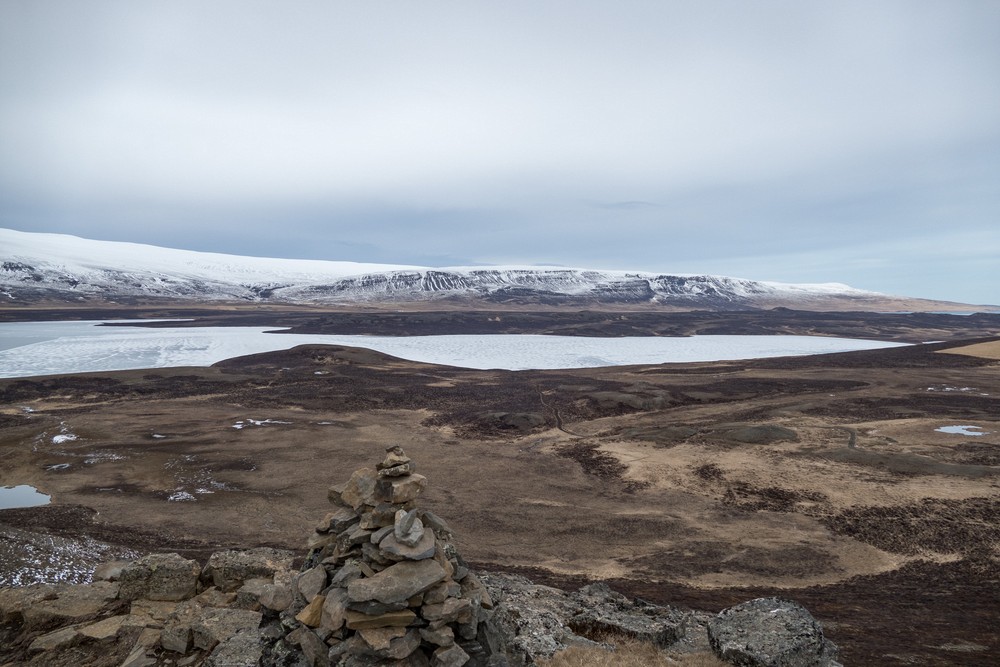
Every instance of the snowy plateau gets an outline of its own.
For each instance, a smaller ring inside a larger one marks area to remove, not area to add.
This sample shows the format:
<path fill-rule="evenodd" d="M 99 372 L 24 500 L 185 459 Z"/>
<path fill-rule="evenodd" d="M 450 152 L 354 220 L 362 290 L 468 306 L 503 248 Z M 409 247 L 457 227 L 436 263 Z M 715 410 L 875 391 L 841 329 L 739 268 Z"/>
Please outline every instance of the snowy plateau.
<path fill-rule="evenodd" d="M 0 304 L 19 305 L 40 303 L 148 302 L 153 300 L 306 304 L 370 304 L 422 301 L 552 306 L 601 304 L 650 305 L 727 310 L 784 306 L 811 309 L 854 307 L 863 309 L 883 307 L 887 296 L 838 284 L 786 284 L 708 275 L 681 275 L 550 267 L 522 267 L 508 266 L 436 268 L 333 261 L 262 258 L 179 250 L 131 243 L 88 240 L 72 236 L 0 229 Z"/>

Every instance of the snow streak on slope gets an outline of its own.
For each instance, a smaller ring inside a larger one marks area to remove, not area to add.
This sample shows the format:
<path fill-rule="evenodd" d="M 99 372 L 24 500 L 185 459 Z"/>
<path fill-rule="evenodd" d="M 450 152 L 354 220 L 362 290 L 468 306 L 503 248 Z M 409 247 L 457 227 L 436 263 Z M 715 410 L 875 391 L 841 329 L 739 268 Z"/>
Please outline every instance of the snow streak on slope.
<path fill-rule="evenodd" d="M 383 302 L 438 299 L 473 299 L 481 302 L 561 304 L 572 303 L 666 304 L 712 308 L 753 307 L 788 300 L 836 298 L 848 299 L 880 296 L 840 284 L 796 285 L 705 275 L 697 276 L 560 268 L 516 267 L 482 267 L 432 268 L 330 261 L 259 258 L 176 250 L 129 243 L 95 241 L 57 234 L 35 234 L 0 229 L 0 300 L 28 303 L 47 299 L 66 300 L 149 298 L 270 301 L 292 303 L 330 303 Z"/>

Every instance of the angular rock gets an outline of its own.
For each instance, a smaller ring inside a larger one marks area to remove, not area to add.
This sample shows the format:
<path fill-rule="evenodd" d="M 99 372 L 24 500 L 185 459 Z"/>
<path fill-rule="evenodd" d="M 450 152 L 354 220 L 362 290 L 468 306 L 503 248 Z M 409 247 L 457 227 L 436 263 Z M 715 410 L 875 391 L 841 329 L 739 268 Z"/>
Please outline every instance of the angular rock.
<path fill-rule="evenodd" d="M 42 635 L 33 640 L 29 647 L 29 651 L 33 652 L 54 650 L 67 645 L 78 637 L 77 626 L 67 626 Z"/>
<path fill-rule="evenodd" d="M 337 539 L 338 543 L 346 552 L 349 547 L 362 544 L 369 542 L 372 531 L 364 529 L 359 526 L 355 526 L 338 534 Z"/>
<path fill-rule="evenodd" d="M 346 624 L 349 629 L 356 630 L 389 627 L 404 627 L 408 625 L 416 619 L 416 615 L 412 611 L 408 610 L 393 611 L 377 616 L 373 616 L 350 610 L 346 612 Z"/>
<path fill-rule="evenodd" d="M 84 626 L 79 629 L 79 633 L 83 636 L 100 641 L 115 637 L 124 625 L 142 625 L 141 619 L 127 615 L 117 615 L 106 618 L 94 623 Z"/>
<path fill-rule="evenodd" d="M 378 471 L 406 464 L 411 463 L 411 459 L 405 454 L 399 445 L 393 445 L 386 448 L 387 454 L 385 460 L 375 465 Z"/>
<path fill-rule="evenodd" d="M 167 601 L 152 601 L 139 599 L 131 602 L 129 610 L 131 615 L 145 620 L 142 623 L 148 627 L 162 628 L 166 620 L 176 609 L 178 603 Z"/>
<path fill-rule="evenodd" d="M 259 637 L 257 631 L 243 628 L 233 635 L 221 641 L 206 658 L 203 667 L 258 667 L 262 656 L 262 651 Z"/>
<path fill-rule="evenodd" d="M 119 597 L 126 600 L 141 598 L 152 600 L 178 601 L 190 598 L 196 594 L 201 568 L 196 561 L 185 559 L 175 552 L 167 554 L 152 554 L 139 559 L 126 566 L 121 573 Z"/>
<path fill-rule="evenodd" d="M 118 581 L 124 568 L 128 565 L 130 561 L 123 561 L 118 560 L 102 563 L 96 567 L 93 574 L 93 580 L 98 581 Z"/>
<path fill-rule="evenodd" d="M 296 620 L 312 628 L 320 627 L 322 623 L 322 613 L 326 598 L 322 595 L 316 595 L 310 603 L 295 616 Z"/>
<path fill-rule="evenodd" d="M 330 579 L 330 586 L 339 587 L 345 587 L 351 581 L 359 578 L 365 575 L 358 563 L 354 562 L 348 562 L 341 567 Z"/>
<path fill-rule="evenodd" d="M 45 600 L 51 600 L 56 598 L 58 588 L 54 585 L 43 584 L 27 587 L 0 587 L 0 623 L 16 623 L 23 622 L 23 611 Z"/>
<path fill-rule="evenodd" d="M 408 546 L 414 546 L 420 541 L 424 534 L 424 525 L 416 515 L 416 510 L 405 511 L 400 509 L 396 514 L 395 519 L 393 533 L 397 541 Z"/>
<path fill-rule="evenodd" d="M 393 560 L 422 560 L 432 558 L 436 552 L 435 535 L 430 531 L 424 531 L 420 540 L 414 545 L 409 545 L 399 542 L 394 534 L 386 535 L 379 544 L 379 550 Z"/>
<path fill-rule="evenodd" d="M 350 599 L 357 602 L 375 600 L 387 604 L 402 602 L 444 579 L 448 575 L 445 570 L 434 558 L 417 561 L 404 561 L 391 566 L 369 578 L 359 579 L 350 582 L 347 589 Z"/>
<path fill-rule="evenodd" d="M 201 607 L 193 601 L 185 601 L 175 607 L 174 611 L 168 616 L 162 627 L 160 642 L 164 649 L 180 653 L 185 653 L 192 647 L 192 639 L 191 626 L 198 618 L 202 611 Z"/>
<path fill-rule="evenodd" d="M 157 663 L 156 658 L 151 658 L 147 655 L 160 639 L 160 633 L 157 629 L 145 628 L 136 639 L 129 653 L 119 667 L 148 667 Z"/>
<path fill-rule="evenodd" d="M 415 470 L 415 466 L 411 463 L 406 463 L 382 469 L 378 471 L 378 478 L 390 478 L 406 476 L 412 474 Z"/>
<path fill-rule="evenodd" d="M 349 506 L 342 498 L 342 493 L 346 487 L 346 483 L 337 483 L 328 487 L 328 492 L 327 496 L 330 503 L 335 506 Z"/>
<path fill-rule="evenodd" d="M 581 609 L 571 617 L 571 624 L 576 633 L 586 636 L 615 635 L 630 636 L 662 648 L 669 646 L 678 640 L 682 633 L 680 627 L 688 615 L 678 610 L 635 602 L 612 590 L 606 584 L 591 584 L 570 595 L 570 599 Z"/>
<path fill-rule="evenodd" d="M 383 614 L 408 608 L 410 606 L 408 602 L 404 602 L 389 604 L 385 604 L 375 601 L 366 601 L 360 602 L 348 601 L 348 610 L 361 612 L 361 613 L 374 616 Z"/>
<path fill-rule="evenodd" d="M 261 606 L 260 598 L 266 593 L 270 594 L 271 590 L 274 586 L 270 579 L 260 578 L 248 579 L 241 588 L 236 591 L 236 596 L 234 602 L 234 606 L 241 609 L 259 610 Z"/>
<path fill-rule="evenodd" d="M 299 639 L 299 644 L 308 662 L 311 667 L 328 667 L 330 663 L 329 658 L 329 648 L 326 644 L 314 631 L 308 630 L 304 630 Z"/>
<path fill-rule="evenodd" d="M 378 479 L 375 487 L 374 496 L 376 500 L 382 501 L 393 504 L 405 503 L 415 500 L 426 486 L 426 477 L 418 474 L 414 474 L 402 477 Z"/>
<path fill-rule="evenodd" d="M 339 630 L 345 623 L 348 609 L 349 598 L 346 590 L 342 588 L 333 588 L 327 593 L 321 613 L 320 626 L 326 630 L 335 631 Z"/>
<path fill-rule="evenodd" d="M 434 645 L 446 647 L 455 644 L 454 632 L 450 626 L 445 625 L 437 628 L 420 628 L 420 634 L 423 640 Z"/>
<path fill-rule="evenodd" d="M 472 604 L 468 599 L 448 598 L 444 602 L 435 604 L 424 605 L 421 610 L 421 614 L 423 618 L 431 622 L 451 623 L 455 622 L 460 623 L 464 623 L 469 622 L 472 618 Z"/>
<path fill-rule="evenodd" d="M 296 584 L 298 590 L 308 603 L 327 586 L 327 573 L 325 568 L 321 565 L 312 568 L 302 573 L 297 577 Z"/>
<path fill-rule="evenodd" d="M 337 533 L 341 532 L 360 519 L 357 514 L 349 508 L 342 506 L 325 515 L 324 519 L 319 522 L 316 527 L 316 531 L 320 533 L 327 533 L 332 532 Z"/>
<path fill-rule="evenodd" d="M 446 580 L 432 587 L 426 591 L 423 602 L 426 604 L 435 604 L 444 602 L 448 597 L 459 597 L 462 593 L 462 587 L 456 582 L 450 580 Z"/>
<path fill-rule="evenodd" d="M 213 586 L 196 595 L 194 599 L 198 604 L 204 607 L 226 607 L 231 605 L 236 599 L 236 592 L 224 592 Z"/>
<path fill-rule="evenodd" d="M 366 505 L 375 505 L 374 498 L 377 478 L 375 472 L 369 469 L 359 469 L 352 474 L 341 494 L 342 500 L 351 506 L 355 511 Z"/>
<path fill-rule="evenodd" d="M 76 623 L 91 618 L 113 600 L 118 592 L 118 584 L 107 582 L 96 582 L 89 585 L 75 585 L 58 588 L 58 597 L 36 600 L 29 606 L 22 609 L 21 613 L 25 626 L 31 629 L 45 630 L 56 626 Z"/>
<path fill-rule="evenodd" d="M 271 578 L 278 572 L 291 569 L 294 554 L 288 551 L 264 547 L 244 550 L 231 550 L 214 553 L 210 558 L 203 572 L 204 578 L 222 591 L 233 592 L 239 589 L 247 580 L 257 578 Z"/>
<path fill-rule="evenodd" d="M 277 584 L 270 584 L 264 588 L 258 599 L 262 606 L 275 611 L 283 611 L 287 609 L 291 606 L 293 599 L 293 595 L 289 586 Z"/>
<path fill-rule="evenodd" d="M 199 648 L 208 650 L 242 630 L 250 631 L 255 634 L 262 617 L 261 613 L 247 610 L 229 609 L 207 609 L 191 626 L 193 644 Z"/>
<path fill-rule="evenodd" d="M 387 647 L 383 649 L 376 650 L 375 653 L 380 657 L 395 660 L 401 660 L 409 656 L 419 648 L 421 641 L 419 633 L 416 629 L 411 629 L 401 637 L 391 639 Z"/>
<path fill-rule="evenodd" d="M 432 667 L 460 667 L 469 661 L 469 656 L 462 648 L 457 645 L 447 647 L 441 647 L 434 651 L 431 663 Z"/>
<path fill-rule="evenodd" d="M 430 528 L 437 533 L 444 539 L 451 539 L 453 532 L 445 521 L 431 511 L 425 510 L 421 512 L 422 520 L 425 526 Z"/>
<path fill-rule="evenodd" d="M 821 627 L 804 607 L 794 602 L 774 597 L 751 600 L 722 611 L 708 623 L 709 640 L 713 651 L 722 660 L 749 667 L 823 667 L 836 664 L 837 648 L 824 637 Z"/>
<path fill-rule="evenodd" d="M 394 526 L 390 525 L 388 526 L 384 526 L 375 530 L 370 537 L 370 542 L 377 545 L 388 535 L 393 533 L 394 529 Z"/>
<path fill-rule="evenodd" d="M 388 649 L 392 640 L 401 638 L 408 633 L 406 627 L 385 627 L 383 628 L 374 628 L 359 630 L 358 634 L 366 643 L 369 647 L 375 651 L 382 651 Z"/>

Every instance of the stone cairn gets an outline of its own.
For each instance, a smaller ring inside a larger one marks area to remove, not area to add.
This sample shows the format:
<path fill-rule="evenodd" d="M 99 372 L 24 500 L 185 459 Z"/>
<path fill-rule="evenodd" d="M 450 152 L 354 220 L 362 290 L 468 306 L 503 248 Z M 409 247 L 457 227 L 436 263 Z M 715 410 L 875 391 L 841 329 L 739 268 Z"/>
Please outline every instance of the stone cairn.
<path fill-rule="evenodd" d="M 451 542 L 452 534 L 445 521 L 428 511 L 417 509 L 415 501 L 426 485 L 426 478 L 414 472 L 414 465 L 399 446 L 390 446 L 384 460 L 375 467 L 356 470 L 345 484 L 330 487 L 329 499 L 335 507 L 318 524 L 308 544 L 310 550 L 302 569 L 292 582 L 287 608 L 281 611 L 268 634 L 276 641 L 265 650 L 264 664 L 293 664 L 292 655 L 303 655 L 312 666 L 423 665 L 446 667 L 498 664 L 488 641 L 493 601 L 479 578 L 471 573 Z M 270 609 L 283 606 L 270 600 Z"/>

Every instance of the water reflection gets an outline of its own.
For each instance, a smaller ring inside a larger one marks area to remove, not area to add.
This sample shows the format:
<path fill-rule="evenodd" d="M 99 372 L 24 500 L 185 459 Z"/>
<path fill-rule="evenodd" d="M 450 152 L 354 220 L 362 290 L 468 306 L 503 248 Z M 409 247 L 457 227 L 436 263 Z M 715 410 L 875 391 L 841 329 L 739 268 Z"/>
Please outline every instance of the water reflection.
<path fill-rule="evenodd" d="M 51 500 L 50 496 L 39 492 L 36 488 L 28 485 L 19 485 L 17 486 L 0 488 L 0 509 L 6 509 L 38 506 L 48 504 Z"/>

